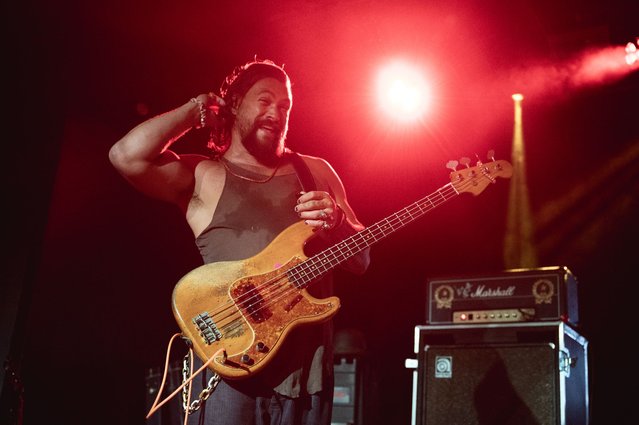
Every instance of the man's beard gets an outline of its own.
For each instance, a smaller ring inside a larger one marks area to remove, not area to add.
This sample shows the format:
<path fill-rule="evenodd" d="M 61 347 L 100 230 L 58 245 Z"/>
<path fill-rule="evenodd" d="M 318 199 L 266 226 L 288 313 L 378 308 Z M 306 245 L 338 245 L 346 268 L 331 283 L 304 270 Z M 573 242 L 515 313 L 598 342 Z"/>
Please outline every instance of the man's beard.
<path fill-rule="evenodd" d="M 271 167 L 277 166 L 284 151 L 284 147 L 285 133 L 280 126 L 275 124 L 268 120 L 256 120 L 250 130 L 242 137 L 241 141 L 246 150 L 262 164 Z M 274 136 L 268 140 L 258 139 L 257 133 L 262 125 L 267 125 L 275 130 Z"/>

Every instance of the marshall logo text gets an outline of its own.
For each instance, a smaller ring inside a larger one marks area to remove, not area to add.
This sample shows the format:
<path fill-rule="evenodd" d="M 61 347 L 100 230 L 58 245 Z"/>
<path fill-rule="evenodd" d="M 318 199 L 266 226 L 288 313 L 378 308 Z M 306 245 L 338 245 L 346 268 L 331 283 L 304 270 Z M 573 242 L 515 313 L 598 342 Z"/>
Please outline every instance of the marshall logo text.
<path fill-rule="evenodd" d="M 503 289 L 499 286 L 495 288 L 487 288 L 485 284 L 474 285 L 468 282 L 463 286 L 456 288 L 456 293 L 459 297 L 466 298 L 478 298 L 501 297 L 512 297 L 515 293 L 515 287 L 514 284 Z"/>

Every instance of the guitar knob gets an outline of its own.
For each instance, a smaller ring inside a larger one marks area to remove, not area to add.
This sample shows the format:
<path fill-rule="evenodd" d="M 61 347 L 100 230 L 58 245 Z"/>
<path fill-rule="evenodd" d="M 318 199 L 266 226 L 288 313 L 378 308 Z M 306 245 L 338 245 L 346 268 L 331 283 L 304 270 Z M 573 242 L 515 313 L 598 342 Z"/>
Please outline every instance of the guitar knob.
<path fill-rule="evenodd" d="M 241 357 L 240 361 L 244 364 L 249 364 L 251 361 L 251 359 L 249 355 L 247 354 L 243 354 Z"/>
<path fill-rule="evenodd" d="M 256 350 L 263 353 L 268 351 L 266 345 L 262 342 L 261 341 L 256 344 Z"/>

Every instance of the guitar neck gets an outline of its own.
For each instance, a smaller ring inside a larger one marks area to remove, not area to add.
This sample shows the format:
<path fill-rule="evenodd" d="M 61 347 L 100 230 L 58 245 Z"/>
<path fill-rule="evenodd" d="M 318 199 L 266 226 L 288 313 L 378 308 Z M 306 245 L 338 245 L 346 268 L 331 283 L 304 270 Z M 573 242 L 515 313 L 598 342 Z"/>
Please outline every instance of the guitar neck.
<path fill-rule="evenodd" d="M 302 289 L 318 279 L 340 264 L 424 215 L 460 193 L 449 183 L 431 194 L 417 201 L 330 247 L 311 257 L 287 271 L 289 281 Z"/>

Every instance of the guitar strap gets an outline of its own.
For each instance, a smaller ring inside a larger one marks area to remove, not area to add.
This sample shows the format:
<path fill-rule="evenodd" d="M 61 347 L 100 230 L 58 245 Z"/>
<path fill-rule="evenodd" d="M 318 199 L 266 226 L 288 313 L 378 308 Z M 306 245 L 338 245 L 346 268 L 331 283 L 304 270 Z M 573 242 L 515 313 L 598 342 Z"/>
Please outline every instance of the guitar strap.
<path fill-rule="evenodd" d="M 295 169 L 303 191 L 307 192 L 315 190 L 317 188 L 315 180 L 312 175 L 307 165 L 300 155 L 295 152 L 288 150 L 287 152 Z"/>

